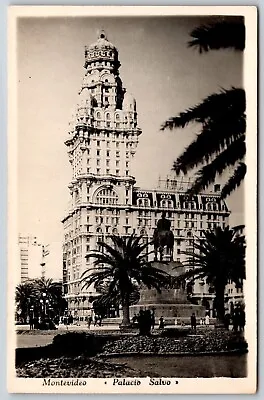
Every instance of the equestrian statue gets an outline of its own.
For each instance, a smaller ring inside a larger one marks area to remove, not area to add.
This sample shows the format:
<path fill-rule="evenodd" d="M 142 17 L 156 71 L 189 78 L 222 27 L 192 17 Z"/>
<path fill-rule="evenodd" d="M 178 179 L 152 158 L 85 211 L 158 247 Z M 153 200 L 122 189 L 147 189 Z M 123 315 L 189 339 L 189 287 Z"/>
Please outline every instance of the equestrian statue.
<path fill-rule="evenodd" d="M 157 226 L 154 231 L 153 240 L 155 256 L 153 260 L 158 261 L 158 252 L 161 259 L 159 261 L 167 260 L 165 261 L 173 261 L 173 257 L 174 237 L 173 232 L 170 230 L 171 226 L 170 220 L 166 219 L 166 213 L 163 211 L 161 219 L 158 220 Z"/>

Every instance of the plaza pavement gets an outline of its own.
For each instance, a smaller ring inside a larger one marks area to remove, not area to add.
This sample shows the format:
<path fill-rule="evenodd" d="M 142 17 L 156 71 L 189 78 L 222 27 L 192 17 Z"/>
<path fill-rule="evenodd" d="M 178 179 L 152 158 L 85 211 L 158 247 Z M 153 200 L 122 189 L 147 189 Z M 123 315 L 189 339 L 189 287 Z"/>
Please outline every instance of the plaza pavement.
<path fill-rule="evenodd" d="M 88 332 L 97 332 L 95 331 L 104 332 L 119 332 L 119 325 L 111 323 L 112 324 L 102 324 L 101 326 L 97 326 L 91 325 L 90 329 L 88 329 L 87 324 L 83 323 L 79 325 L 74 324 L 66 326 L 62 324 L 59 325 L 57 330 L 47 331 L 36 330 L 30 332 L 29 325 L 16 325 L 16 332 L 21 331 L 17 335 L 17 348 L 34 347 L 38 347 L 47 345 L 52 343 L 53 338 L 58 334 L 62 334 L 68 332 L 79 332 L 83 331 Z M 175 327 L 175 325 L 166 325 L 166 328 L 171 328 Z M 158 330 L 158 325 L 156 325 L 155 330 Z M 213 329 L 213 324 L 209 326 Z M 189 325 L 185 325 L 186 328 Z"/>

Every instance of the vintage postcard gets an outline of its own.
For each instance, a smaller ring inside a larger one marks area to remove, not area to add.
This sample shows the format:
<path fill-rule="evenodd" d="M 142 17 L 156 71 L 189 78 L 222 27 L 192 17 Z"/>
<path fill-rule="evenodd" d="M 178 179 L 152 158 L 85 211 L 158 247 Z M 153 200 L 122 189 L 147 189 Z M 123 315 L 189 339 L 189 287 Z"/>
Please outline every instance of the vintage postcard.
<path fill-rule="evenodd" d="M 9 10 L 8 55 L 8 192 L 9 199 L 8 296 L 8 391 L 19 393 L 251 393 L 256 392 L 257 334 L 257 263 L 256 259 L 257 231 L 256 217 L 257 175 L 257 11 L 255 7 L 183 7 L 11 6 Z"/>

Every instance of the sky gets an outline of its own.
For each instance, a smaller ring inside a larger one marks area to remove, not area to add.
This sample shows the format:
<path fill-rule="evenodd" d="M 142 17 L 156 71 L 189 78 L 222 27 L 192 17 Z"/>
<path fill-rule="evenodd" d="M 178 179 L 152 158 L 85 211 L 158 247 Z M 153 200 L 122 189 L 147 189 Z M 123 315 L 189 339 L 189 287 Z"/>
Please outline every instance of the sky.
<path fill-rule="evenodd" d="M 18 111 L 18 200 L 19 232 L 23 234 L 28 233 L 38 237 L 42 243 L 52 244 L 59 249 L 64 234 L 61 220 L 65 213 L 69 199 L 68 185 L 71 178 L 71 170 L 64 142 L 72 111 L 77 103 L 77 97 L 84 71 L 84 46 L 95 42 L 99 29 L 104 29 L 108 38 L 118 49 L 121 63 L 120 74 L 124 87 L 136 98 L 139 124 L 143 132 L 139 139 L 139 143 L 132 170 L 139 186 L 146 189 L 156 187 L 159 178 L 170 174 L 173 162 L 199 131 L 199 125 L 192 125 L 183 129 L 161 132 L 159 127 L 168 118 L 199 102 L 207 96 L 224 88 L 239 87 L 243 86 L 243 57 L 241 53 L 230 50 L 213 51 L 200 55 L 198 51 L 187 46 L 189 35 L 192 29 L 208 21 L 208 17 L 92 17 L 42 18 L 19 18 L 17 33 Z M 230 225 L 243 224 L 243 186 L 226 200 L 231 212 Z M 58 249 L 58 264 L 61 256 Z"/>

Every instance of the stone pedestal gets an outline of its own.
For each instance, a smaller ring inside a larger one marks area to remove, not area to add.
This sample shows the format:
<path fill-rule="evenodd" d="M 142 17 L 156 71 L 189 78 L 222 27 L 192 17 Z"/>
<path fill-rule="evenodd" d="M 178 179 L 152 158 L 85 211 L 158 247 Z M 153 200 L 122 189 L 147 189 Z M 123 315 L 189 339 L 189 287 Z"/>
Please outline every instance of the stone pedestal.
<path fill-rule="evenodd" d="M 204 317 L 206 310 L 203 306 L 193 304 L 188 300 L 184 282 L 178 288 L 172 289 L 161 289 L 161 294 L 155 289 L 150 289 L 142 288 L 140 292 L 140 299 L 138 303 L 130 307 L 130 315 L 132 316 L 140 311 L 140 309 L 154 309 L 156 319 L 159 319 L 162 315 L 165 320 L 169 320 L 172 324 L 177 317 L 182 321 L 189 320 L 193 312 L 197 318 Z M 154 267 L 161 269 L 173 276 L 178 276 L 184 272 L 184 267 L 180 264 L 176 262 L 170 262 L 166 265 L 158 262 L 154 263 Z"/>

